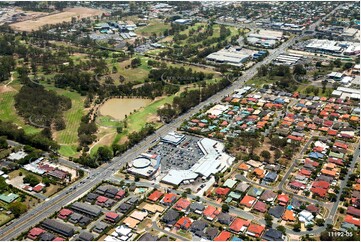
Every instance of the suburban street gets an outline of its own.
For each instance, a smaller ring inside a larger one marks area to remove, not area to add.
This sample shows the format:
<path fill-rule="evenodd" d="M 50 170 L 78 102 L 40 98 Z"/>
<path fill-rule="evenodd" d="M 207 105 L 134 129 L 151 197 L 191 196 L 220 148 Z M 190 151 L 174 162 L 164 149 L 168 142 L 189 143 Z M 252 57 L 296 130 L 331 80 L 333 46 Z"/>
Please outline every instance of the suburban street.
<path fill-rule="evenodd" d="M 114 173 L 122 167 L 125 163 L 133 160 L 141 153 L 145 151 L 154 145 L 152 141 L 159 138 L 176 129 L 186 120 L 196 113 L 200 111 L 203 107 L 209 103 L 215 103 L 219 101 L 224 97 L 232 93 L 234 89 L 240 88 L 257 73 L 257 68 L 264 64 L 268 64 L 282 53 L 296 41 L 301 39 L 304 35 L 300 35 L 285 42 L 275 50 L 270 52 L 270 55 L 266 57 L 263 61 L 256 64 L 249 69 L 243 72 L 242 76 L 228 87 L 222 90 L 179 117 L 170 123 L 165 125 L 160 128 L 153 134 L 142 140 L 139 144 L 128 150 L 123 154 L 114 158 L 108 163 L 94 170 L 90 170 L 88 176 L 64 189 L 52 197 L 40 204 L 35 208 L 22 215 L 22 216 L 10 222 L 0 230 L 0 240 L 9 240 L 17 238 L 20 234 L 26 231 L 68 204 L 85 194 L 95 186 L 104 180 L 107 180 Z M 238 215 L 252 220 L 253 216 L 239 209 L 231 209 L 231 212 L 234 212 Z M 303 232 L 287 231 L 288 233 L 302 235 L 310 232 Z M 325 228 L 317 228 L 312 232 L 317 234 Z M 354 165 L 359 153 L 359 148 L 354 157 L 353 165 Z M 207 199 L 206 202 L 213 205 L 213 201 Z M 334 214 L 337 208 L 338 202 L 334 207 Z M 313 27 L 317 26 L 320 22 L 317 22 Z M 332 14 L 337 8 L 329 13 Z M 346 185 L 344 181 L 342 188 Z M 61 160 L 60 162 L 66 163 Z"/>

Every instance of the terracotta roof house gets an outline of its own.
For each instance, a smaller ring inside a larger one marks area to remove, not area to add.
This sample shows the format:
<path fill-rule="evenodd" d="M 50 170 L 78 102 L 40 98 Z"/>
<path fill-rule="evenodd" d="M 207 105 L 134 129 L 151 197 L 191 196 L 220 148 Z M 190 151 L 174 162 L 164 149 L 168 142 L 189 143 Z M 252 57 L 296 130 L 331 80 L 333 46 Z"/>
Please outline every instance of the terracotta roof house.
<path fill-rule="evenodd" d="M 176 200 L 177 199 L 177 195 L 172 193 L 168 193 L 166 194 L 165 194 L 161 202 L 162 203 L 165 205 L 169 206 L 173 204 Z"/>
<path fill-rule="evenodd" d="M 175 209 L 179 211 L 186 211 L 189 207 L 191 203 L 189 200 L 182 198 L 178 200 L 174 206 L 174 210 Z"/>
<path fill-rule="evenodd" d="M 72 210 L 66 209 L 65 208 L 61 210 L 60 211 L 58 214 L 58 218 L 63 219 L 63 220 L 68 218 L 68 216 L 70 216 L 73 212 Z"/>
<path fill-rule="evenodd" d="M 230 188 L 226 188 L 218 187 L 215 192 L 218 196 L 224 196 L 228 195 L 229 191 L 230 193 Z"/>
<path fill-rule="evenodd" d="M 233 231 L 237 233 L 242 232 L 244 232 L 246 230 L 250 223 L 250 221 L 239 218 L 236 218 L 231 224 L 229 228 Z"/>
<path fill-rule="evenodd" d="M 210 205 L 209 204 L 203 212 L 203 216 L 204 215 L 206 219 L 211 220 L 212 220 L 219 214 L 219 210 L 218 210 L 214 207 Z"/>
<path fill-rule="evenodd" d="M 113 223 L 118 222 L 120 218 L 120 215 L 114 212 L 108 212 L 105 214 L 105 218 L 108 222 L 109 221 Z"/>
<path fill-rule="evenodd" d="M 100 206 L 104 206 L 104 203 L 108 201 L 109 198 L 102 196 L 98 196 L 96 200 L 97 200 L 96 203 L 96 204 Z"/>
<path fill-rule="evenodd" d="M 352 216 L 350 215 L 346 215 L 345 219 L 344 217 L 344 222 L 345 222 L 356 225 L 358 227 L 360 227 L 360 219 Z"/>
<path fill-rule="evenodd" d="M 176 222 L 175 227 L 179 229 L 188 230 L 190 227 L 192 223 L 191 219 L 185 216 L 181 218 Z"/>
<path fill-rule="evenodd" d="M 46 232 L 46 231 L 40 228 L 34 227 L 36 228 L 33 228 L 28 232 L 27 237 L 33 240 L 37 240 L 40 235 Z"/>
<path fill-rule="evenodd" d="M 293 181 L 289 183 L 289 186 L 293 189 L 300 190 L 304 190 L 306 188 L 305 184 L 302 183 L 298 181 Z"/>
<path fill-rule="evenodd" d="M 245 206 L 249 208 L 251 208 L 256 201 L 257 199 L 254 197 L 247 195 L 245 195 L 241 201 L 240 204 Z"/>
<path fill-rule="evenodd" d="M 306 169 L 301 169 L 299 172 L 299 174 L 303 175 L 307 177 L 310 177 L 312 173 L 312 172 Z"/>
<path fill-rule="evenodd" d="M 258 201 L 257 201 L 255 205 L 254 204 L 253 209 L 262 213 L 265 213 L 267 210 L 267 206 L 264 202 Z"/>
<path fill-rule="evenodd" d="M 225 230 L 223 230 L 218 236 L 214 238 L 214 241 L 226 241 L 230 239 L 231 235 L 231 233 Z"/>
<path fill-rule="evenodd" d="M 245 163 L 241 163 L 238 168 L 238 169 L 246 171 L 248 171 L 250 167 L 246 164 Z"/>
<path fill-rule="evenodd" d="M 316 195 L 318 195 L 320 197 L 324 198 L 326 196 L 327 192 L 327 190 L 322 188 L 317 187 L 317 188 L 312 187 L 310 190 L 312 192 Z"/>
<path fill-rule="evenodd" d="M 159 200 L 160 198 L 164 193 L 160 192 L 162 191 L 157 190 L 156 189 L 153 193 L 148 196 L 148 200 L 153 201 L 151 202 L 155 202 Z"/>
<path fill-rule="evenodd" d="M 115 199 L 119 200 L 123 198 L 125 195 L 125 191 L 123 190 L 119 190 L 116 194 Z"/>
<path fill-rule="evenodd" d="M 286 209 L 285 213 L 283 214 L 282 219 L 286 221 L 294 222 L 296 219 L 292 210 L 290 210 Z"/>
<path fill-rule="evenodd" d="M 262 233 L 264 232 L 265 228 L 264 226 L 252 223 L 251 222 L 250 226 L 249 226 L 246 234 L 257 238 L 261 237 Z"/>
<path fill-rule="evenodd" d="M 289 200 L 289 199 L 288 195 L 284 194 L 279 194 L 281 195 L 278 195 L 277 199 L 280 205 L 283 206 L 287 205 L 287 204 Z"/>

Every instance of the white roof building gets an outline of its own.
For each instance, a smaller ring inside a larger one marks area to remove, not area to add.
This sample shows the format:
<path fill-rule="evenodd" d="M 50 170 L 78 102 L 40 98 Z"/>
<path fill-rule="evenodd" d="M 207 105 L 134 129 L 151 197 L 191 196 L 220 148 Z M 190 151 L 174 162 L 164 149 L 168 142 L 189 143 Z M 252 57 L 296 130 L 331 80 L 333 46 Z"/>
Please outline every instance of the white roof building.
<path fill-rule="evenodd" d="M 218 172 L 223 171 L 229 167 L 233 162 L 236 159 L 223 152 L 224 148 L 224 144 L 220 142 L 208 138 L 204 138 L 197 143 L 199 147 L 205 155 L 201 158 L 188 170 L 177 170 L 171 169 L 168 173 L 162 180 L 163 182 L 175 185 L 178 185 L 183 182 L 193 182 L 198 176 L 202 176 L 205 179 L 214 174 Z"/>
<path fill-rule="evenodd" d="M 308 224 L 312 224 L 312 219 L 313 221 L 314 217 L 311 212 L 307 211 L 308 210 L 304 210 L 302 211 L 298 214 L 299 218 L 299 220 L 301 223 L 305 223 L 306 225 Z"/>

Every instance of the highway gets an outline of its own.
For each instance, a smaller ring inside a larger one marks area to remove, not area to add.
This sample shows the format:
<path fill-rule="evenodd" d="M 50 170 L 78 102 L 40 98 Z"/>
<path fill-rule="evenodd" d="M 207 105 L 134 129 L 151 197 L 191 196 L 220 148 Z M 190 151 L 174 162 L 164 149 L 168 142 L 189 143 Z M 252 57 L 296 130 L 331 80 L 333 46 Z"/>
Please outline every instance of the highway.
<path fill-rule="evenodd" d="M 40 204 L 35 208 L 22 215 L 22 216 L 10 222 L 0 230 L 0 240 L 6 240 L 8 241 L 17 237 L 22 233 L 26 231 L 54 213 L 64 206 L 81 196 L 91 189 L 100 182 L 108 178 L 126 162 L 130 161 L 136 158 L 140 153 L 145 151 L 153 145 L 152 141 L 173 131 L 183 123 L 183 121 L 188 119 L 194 114 L 200 111 L 207 103 L 215 103 L 219 101 L 234 90 L 243 86 L 245 82 L 252 78 L 257 72 L 257 68 L 264 64 L 268 64 L 282 53 L 297 40 L 301 39 L 304 35 L 300 35 L 287 41 L 281 45 L 262 61 L 256 64 L 249 69 L 243 72 L 242 76 L 228 87 L 222 90 L 184 114 L 180 116 L 169 124 L 165 125 L 160 128 L 153 134 L 142 140 L 139 144 L 128 150 L 123 154 L 114 158 L 108 163 L 100 167 L 89 172 L 89 177 L 75 183 L 61 191 L 56 195 Z M 334 12 L 337 8 L 335 10 L 329 13 L 326 17 Z M 316 23 L 315 26 L 320 23 Z"/>

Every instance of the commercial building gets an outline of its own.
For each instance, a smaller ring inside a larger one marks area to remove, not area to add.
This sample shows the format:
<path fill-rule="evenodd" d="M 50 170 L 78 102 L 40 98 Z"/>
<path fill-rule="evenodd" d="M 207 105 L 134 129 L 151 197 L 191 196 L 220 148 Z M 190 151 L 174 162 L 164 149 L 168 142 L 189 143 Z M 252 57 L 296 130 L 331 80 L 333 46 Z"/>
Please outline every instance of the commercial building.
<path fill-rule="evenodd" d="M 128 172 L 137 175 L 147 178 L 152 177 L 157 171 L 160 167 L 161 163 L 161 157 L 157 155 L 142 154 L 130 163 L 129 164 L 130 168 L 128 168 Z"/>
<path fill-rule="evenodd" d="M 208 138 L 203 138 L 197 143 L 199 147 L 203 152 L 204 156 L 199 159 L 189 170 L 179 170 L 171 169 L 165 177 L 163 177 L 162 182 L 174 185 L 178 185 L 182 183 L 188 183 L 193 181 L 198 177 L 202 177 L 202 179 L 208 179 L 212 175 L 218 172 L 224 171 L 226 169 L 231 165 L 235 158 L 230 156 L 224 152 L 224 144 L 218 141 L 213 140 Z"/>

